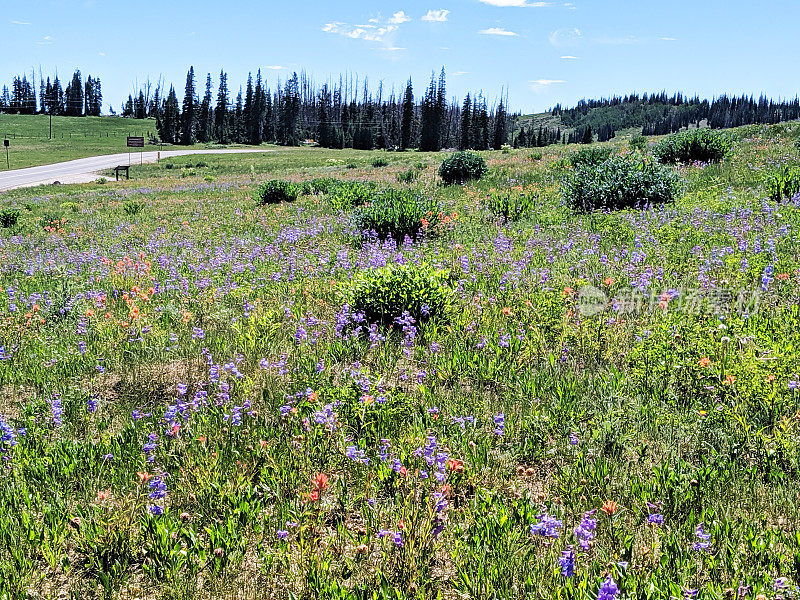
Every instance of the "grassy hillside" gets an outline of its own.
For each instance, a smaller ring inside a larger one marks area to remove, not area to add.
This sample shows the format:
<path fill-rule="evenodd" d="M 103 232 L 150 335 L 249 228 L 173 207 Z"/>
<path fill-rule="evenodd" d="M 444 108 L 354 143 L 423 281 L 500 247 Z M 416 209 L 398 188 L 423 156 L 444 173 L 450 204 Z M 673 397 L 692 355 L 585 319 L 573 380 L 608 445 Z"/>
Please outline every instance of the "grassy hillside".
<path fill-rule="evenodd" d="M 99 155 L 126 152 L 126 136 L 143 136 L 147 142 L 151 135 L 156 135 L 155 119 L 138 120 L 116 117 L 52 117 L 52 140 L 49 136 L 50 117 L 46 115 L 20 115 L 0 114 L 0 139 L 10 139 L 10 169 L 16 169 Z M 7 170 L 5 155 L 3 150 L 0 171 Z M 147 146 L 145 150 L 155 150 L 158 146 Z M 207 145 L 196 145 L 197 149 Z"/>
<path fill-rule="evenodd" d="M 584 215 L 562 202 L 563 180 L 575 172 L 576 145 L 482 153 L 490 170 L 482 180 L 444 187 L 436 174 L 444 155 L 291 148 L 249 156 L 184 157 L 137 169 L 129 182 L 17 189 L 3 197 L 7 227 L 0 228 L 0 527 L 0 598 L 150 599 L 527 600 L 795 598 L 800 573 L 800 198 L 768 200 L 764 182 L 777 168 L 799 166 L 796 124 L 732 129 L 733 150 L 721 162 L 665 167 L 683 183 L 673 204 Z M 361 225 L 365 214 L 404 219 L 418 227 L 416 239 L 381 240 Z M 273 177 L 299 184 L 296 202 L 260 206 L 258 184 Z M 606 146 L 622 161 L 650 160 L 650 151 L 618 138 Z M 497 211 L 509 199 L 526 210 L 508 221 Z M 384 305 L 391 317 L 369 324 L 366 309 Z"/>

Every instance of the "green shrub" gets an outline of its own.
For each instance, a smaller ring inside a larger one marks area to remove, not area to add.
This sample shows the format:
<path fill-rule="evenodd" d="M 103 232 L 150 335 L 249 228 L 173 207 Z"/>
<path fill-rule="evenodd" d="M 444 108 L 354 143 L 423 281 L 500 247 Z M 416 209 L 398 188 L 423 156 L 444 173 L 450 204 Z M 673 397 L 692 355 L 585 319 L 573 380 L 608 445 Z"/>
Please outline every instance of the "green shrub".
<path fill-rule="evenodd" d="M 512 150 L 512 147 L 508 144 L 504 144 L 501 146 L 501 150 L 502 154 L 510 154 Z"/>
<path fill-rule="evenodd" d="M 659 162 L 668 164 L 700 162 L 716 162 L 722 160 L 731 148 L 731 143 L 727 135 L 721 132 L 709 129 L 694 129 L 673 134 L 659 141 L 653 150 L 653 154 Z"/>
<path fill-rule="evenodd" d="M 194 165 L 198 168 L 205 168 L 208 166 L 208 164 L 202 161 L 195 164 L 197 165 Z"/>
<path fill-rule="evenodd" d="M 0 211 L 0 225 L 4 228 L 10 228 L 16 226 L 20 215 L 20 213 L 18 209 L 5 208 Z"/>
<path fill-rule="evenodd" d="M 564 201 L 575 210 L 589 212 L 599 209 L 616 210 L 670 202 L 674 200 L 679 191 L 679 178 L 672 169 L 655 163 L 621 157 L 612 157 L 598 165 L 581 164 L 562 179 L 561 193 Z"/>
<path fill-rule="evenodd" d="M 139 202 L 131 200 L 126 200 L 123 204 L 123 209 L 126 214 L 133 216 L 137 215 L 145 206 L 144 202 Z"/>
<path fill-rule="evenodd" d="M 280 180 L 271 180 L 264 183 L 259 186 L 258 191 L 259 204 L 263 206 L 269 204 L 275 204 L 283 202 L 291 202 L 295 201 L 299 193 L 298 186 L 292 183 Z"/>
<path fill-rule="evenodd" d="M 611 147 L 592 146 L 584 148 L 572 153 L 568 157 L 569 163 L 574 167 L 581 165 L 598 165 L 608 160 L 611 155 Z"/>
<path fill-rule="evenodd" d="M 353 313 L 363 313 L 369 323 L 391 324 L 407 312 L 418 322 L 423 322 L 429 319 L 444 317 L 452 303 L 452 291 L 447 283 L 448 275 L 446 271 L 438 271 L 424 265 L 405 264 L 401 265 L 394 264 L 389 266 L 367 272 L 363 274 L 353 282 L 348 293 L 348 302 Z"/>
<path fill-rule="evenodd" d="M 777 202 L 792 198 L 800 192 L 800 168 L 787 166 L 782 167 L 781 169 L 767 176 L 765 183 L 770 200 Z"/>
<path fill-rule="evenodd" d="M 376 188 L 375 184 L 371 182 L 353 181 L 336 181 L 328 186 L 327 195 L 327 199 L 329 203 L 333 208 L 341 210 L 349 210 L 356 207 L 362 206 L 371 201 L 376 192 Z"/>
<path fill-rule="evenodd" d="M 403 183 L 407 183 L 409 184 L 415 182 L 419 178 L 420 174 L 420 170 L 413 167 L 401 172 L 396 175 L 396 181 Z"/>
<path fill-rule="evenodd" d="M 184 170 L 185 169 L 189 169 L 194 168 L 194 167 L 193 163 L 189 162 L 183 165 Z"/>
<path fill-rule="evenodd" d="M 794 145 L 797 150 L 800 151 L 800 137 L 798 137 L 795 141 Z"/>
<path fill-rule="evenodd" d="M 537 197 L 527 192 L 516 190 L 491 191 L 488 196 L 483 199 L 483 204 L 490 212 L 508 222 L 515 222 L 528 215 L 534 210 Z"/>
<path fill-rule="evenodd" d="M 434 198 L 417 194 L 409 190 L 386 189 L 375 194 L 371 202 L 358 209 L 354 214 L 354 226 L 364 235 L 376 234 L 380 240 L 392 238 L 401 242 L 406 236 L 415 239 L 428 232 L 434 231 L 439 222 L 441 211 L 439 206 Z"/>
<path fill-rule="evenodd" d="M 640 153 L 644 153 L 648 145 L 648 141 L 644 136 L 640 135 L 634 135 L 629 142 L 630 150 L 636 151 Z"/>
<path fill-rule="evenodd" d="M 358 164 L 355 162 L 351 161 L 346 164 L 346 168 L 349 169 L 354 169 L 358 168 Z"/>
<path fill-rule="evenodd" d="M 470 180 L 479 179 L 489 171 L 484 160 L 480 155 L 473 152 L 465 151 L 460 151 L 452 154 L 443 161 L 439 169 L 439 174 L 445 184 L 463 183 Z"/>
<path fill-rule="evenodd" d="M 165 169 L 170 170 L 171 170 L 174 168 L 174 164 L 172 163 L 165 163 Z"/>
<path fill-rule="evenodd" d="M 74 212 L 78 212 L 80 208 L 80 206 L 77 202 L 68 201 L 60 204 L 60 208 Z"/>
<path fill-rule="evenodd" d="M 384 158 L 380 157 L 375 159 L 372 162 L 372 166 L 376 168 L 380 168 L 385 167 L 389 165 L 389 162 Z"/>
<path fill-rule="evenodd" d="M 530 152 L 528 156 L 530 160 L 534 161 L 538 161 L 542 159 L 543 155 L 541 151 L 535 150 L 531 152 Z"/>

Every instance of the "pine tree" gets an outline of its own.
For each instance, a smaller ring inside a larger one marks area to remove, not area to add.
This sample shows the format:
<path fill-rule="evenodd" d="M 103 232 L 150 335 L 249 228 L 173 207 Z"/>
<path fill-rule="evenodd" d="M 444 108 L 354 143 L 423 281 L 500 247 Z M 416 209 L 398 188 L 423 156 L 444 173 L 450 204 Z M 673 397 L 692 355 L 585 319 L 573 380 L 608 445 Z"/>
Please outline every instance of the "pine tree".
<path fill-rule="evenodd" d="M 264 140 L 265 122 L 267 106 L 267 99 L 262 80 L 260 68 L 257 75 L 254 93 L 252 123 L 252 136 L 250 140 L 250 144 L 260 145 Z"/>
<path fill-rule="evenodd" d="M 412 80 L 409 78 L 406 89 L 402 108 L 401 131 L 401 137 L 400 150 L 405 150 L 409 148 L 411 143 L 412 124 L 414 116 L 414 102 Z"/>
<path fill-rule="evenodd" d="M 460 136 L 459 149 L 462 150 L 470 149 L 471 145 L 470 132 L 472 119 L 471 112 L 472 101 L 469 92 L 465 98 L 461 111 Z"/>
<path fill-rule="evenodd" d="M 299 131 L 299 123 L 301 103 L 299 91 L 299 86 L 297 74 L 295 72 L 292 77 L 287 80 L 279 104 L 279 111 L 278 120 L 279 124 L 278 135 L 278 143 L 285 146 L 298 146 L 300 142 Z"/>
<path fill-rule="evenodd" d="M 156 124 L 159 134 L 161 140 L 168 143 L 177 143 L 180 141 L 182 125 L 180 115 L 177 97 L 173 86 L 171 86 L 168 96 L 164 104 L 163 114 L 158 117 Z"/>
<path fill-rule="evenodd" d="M 587 126 L 583 133 L 583 135 L 581 141 L 582 144 L 591 144 L 593 140 L 592 130 L 591 126 Z"/>
<path fill-rule="evenodd" d="M 243 114 L 243 96 L 241 86 L 240 88 L 237 97 L 236 105 L 233 114 L 233 121 L 231 129 L 232 131 L 232 138 L 234 142 L 241 143 L 245 140 Z"/>
<path fill-rule="evenodd" d="M 212 101 L 212 83 L 210 73 L 207 76 L 204 96 L 200 105 L 199 118 L 199 123 L 197 137 L 200 142 L 207 142 L 211 141 L 213 134 L 213 110 L 211 105 Z"/>
<path fill-rule="evenodd" d="M 498 151 L 507 140 L 507 116 L 505 107 L 502 98 L 495 113 L 492 147 Z"/>
<path fill-rule="evenodd" d="M 442 67 L 439 78 L 437 90 L 435 109 L 436 135 L 437 133 L 435 149 L 438 151 L 447 144 L 448 140 L 447 113 L 446 80 L 445 69 Z"/>
<path fill-rule="evenodd" d="M 181 115 L 181 131 L 180 140 L 183 145 L 193 145 L 196 141 L 197 119 L 197 107 L 198 103 L 195 90 L 195 77 L 193 67 L 190 67 L 187 76 L 183 104 Z"/>
<path fill-rule="evenodd" d="M 254 127 L 254 93 L 252 77 L 251 73 L 248 73 L 245 98 L 242 117 L 243 121 L 244 140 L 248 143 L 252 143 Z"/>
<path fill-rule="evenodd" d="M 217 141 L 222 144 L 226 144 L 230 143 L 231 139 L 229 108 L 229 100 L 227 82 L 227 76 L 222 70 L 220 73 L 220 79 L 217 96 L 217 102 L 214 111 L 214 136 Z"/>

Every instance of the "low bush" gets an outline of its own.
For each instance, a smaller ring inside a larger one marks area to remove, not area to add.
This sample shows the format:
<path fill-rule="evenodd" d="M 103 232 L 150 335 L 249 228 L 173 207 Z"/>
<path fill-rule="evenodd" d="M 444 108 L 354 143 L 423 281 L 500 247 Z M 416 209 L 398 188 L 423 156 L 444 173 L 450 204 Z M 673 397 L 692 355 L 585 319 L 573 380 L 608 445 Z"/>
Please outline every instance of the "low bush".
<path fill-rule="evenodd" d="M 611 155 L 611 147 L 592 146 L 584 148 L 572 153 L 568 157 L 568 162 L 574 167 L 581 165 L 598 165 L 609 159 Z"/>
<path fill-rule="evenodd" d="M 389 162 L 384 158 L 380 157 L 375 159 L 371 162 L 372 166 L 376 168 L 380 168 L 385 167 L 389 165 Z"/>
<path fill-rule="evenodd" d="M 765 180 L 765 185 L 770 199 L 777 202 L 793 198 L 800 193 L 800 168 L 787 166 L 782 167 L 781 169 L 767 176 Z"/>
<path fill-rule="evenodd" d="M 412 167 L 407 170 L 401 172 L 396 175 L 396 181 L 403 183 L 407 183 L 409 184 L 414 182 L 419 179 L 420 174 L 420 170 Z"/>
<path fill-rule="evenodd" d="M 299 190 L 298 186 L 292 183 L 280 180 L 271 180 L 261 184 L 258 189 L 259 205 L 275 204 L 283 202 L 294 202 L 299 194 Z"/>
<path fill-rule="evenodd" d="M 719 131 L 708 129 L 694 129 L 673 134 L 659 141 L 653 149 L 653 154 L 659 162 L 668 164 L 700 162 L 706 163 L 721 161 L 731 149 L 731 143 L 727 135 Z"/>
<path fill-rule="evenodd" d="M 532 161 L 538 161 L 542 159 L 543 155 L 541 151 L 535 150 L 531 152 L 530 152 L 528 156 L 528 158 Z"/>
<path fill-rule="evenodd" d="M 483 200 L 483 205 L 493 214 L 499 217 L 506 222 L 515 222 L 530 214 L 534 209 L 537 197 L 532 194 L 519 190 L 511 189 L 500 191 L 491 191 Z"/>
<path fill-rule="evenodd" d="M 473 152 L 465 151 L 458 151 L 447 157 L 442 163 L 439 169 L 439 174 L 445 184 L 461 184 L 467 181 L 480 179 L 489 171 L 484 160 L 480 155 Z"/>
<path fill-rule="evenodd" d="M 144 202 L 140 202 L 129 200 L 123 202 L 123 209 L 126 214 L 133 216 L 137 215 L 145 206 Z"/>
<path fill-rule="evenodd" d="M 371 182 L 353 181 L 337 181 L 328 187 L 327 194 L 327 199 L 329 203 L 333 208 L 341 210 L 349 210 L 353 208 L 359 207 L 371 201 L 376 192 L 376 188 L 375 184 Z"/>
<path fill-rule="evenodd" d="M 407 237 L 415 239 L 426 233 L 435 231 L 440 221 L 441 209 L 434 198 L 417 194 L 409 190 L 386 189 L 375 194 L 371 201 L 360 208 L 354 214 L 354 225 L 364 235 L 376 235 L 381 239 L 392 238 L 400 242 Z"/>
<path fill-rule="evenodd" d="M 20 214 L 19 210 L 9 208 L 5 208 L 0 211 L 0 225 L 4 228 L 11 228 L 17 225 Z"/>
<path fill-rule="evenodd" d="M 172 163 L 165 163 L 165 169 L 170 170 L 174 169 L 174 164 Z"/>
<path fill-rule="evenodd" d="M 562 179 L 561 191 L 564 201 L 575 210 L 589 212 L 600 209 L 614 210 L 666 203 L 673 201 L 679 192 L 680 181 L 677 175 L 672 169 L 655 163 L 621 157 L 612 157 L 598 165 L 581 164 Z"/>
<path fill-rule="evenodd" d="M 629 142 L 630 149 L 633 151 L 636 151 L 640 153 L 644 153 L 647 149 L 648 143 L 647 139 L 641 135 L 634 135 Z"/>
<path fill-rule="evenodd" d="M 349 290 L 347 299 L 352 313 L 362 313 L 368 322 L 391 325 L 406 312 L 418 323 L 431 319 L 444 317 L 452 303 L 452 291 L 447 283 L 448 273 L 423 265 L 405 264 L 401 265 L 393 264 L 389 266 L 367 272 L 354 281 Z"/>

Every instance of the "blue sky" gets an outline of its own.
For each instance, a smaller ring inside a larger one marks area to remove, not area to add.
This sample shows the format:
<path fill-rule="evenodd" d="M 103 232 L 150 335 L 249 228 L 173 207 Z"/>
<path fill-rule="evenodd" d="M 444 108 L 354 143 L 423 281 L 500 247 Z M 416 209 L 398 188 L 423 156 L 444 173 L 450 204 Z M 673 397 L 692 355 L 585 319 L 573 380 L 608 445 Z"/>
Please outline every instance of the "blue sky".
<path fill-rule="evenodd" d="M 116 106 L 148 77 L 174 83 L 182 99 L 186 69 L 193 64 L 201 87 L 208 71 L 216 83 L 221 67 L 228 73 L 230 87 L 246 80 L 247 72 L 262 68 L 271 85 L 302 67 L 319 82 L 347 71 L 369 79 L 372 89 L 380 82 L 400 89 L 411 75 L 417 93 L 423 90 L 432 73 L 444 66 L 448 74 L 448 94 L 462 97 L 467 91 L 482 90 L 493 101 L 507 87 L 512 110 L 541 111 L 559 102 L 570 106 L 580 99 L 633 91 L 681 91 L 708 97 L 725 92 L 795 97 L 800 87 L 796 29 L 800 18 L 799 0 L 660 0 L 582 0 L 542 2 L 531 0 L 384 0 L 339 2 L 330 0 L 208 2 L 176 0 L 126 2 L 98 0 L 0 0 L 0 78 L 9 83 L 12 74 L 42 69 L 46 75 L 58 70 L 64 80 L 76 69 L 102 78 L 105 105 Z"/>

